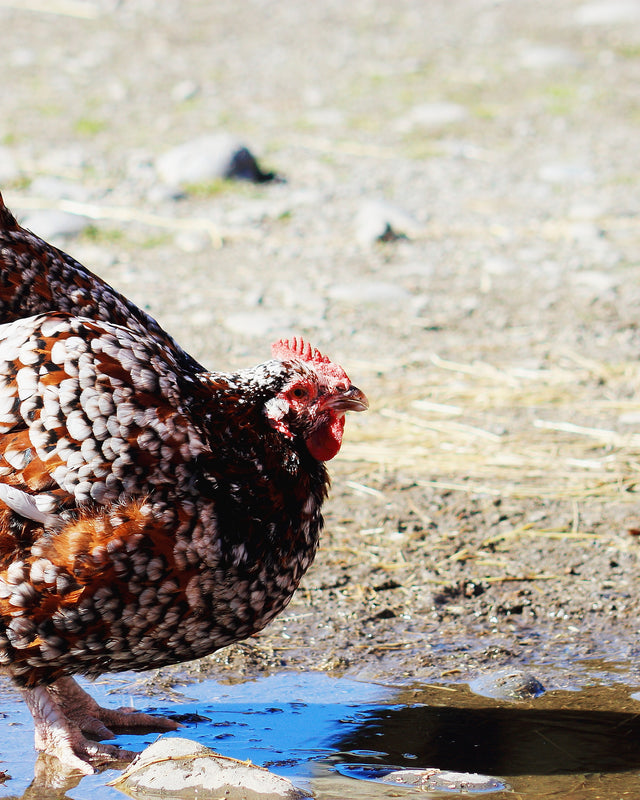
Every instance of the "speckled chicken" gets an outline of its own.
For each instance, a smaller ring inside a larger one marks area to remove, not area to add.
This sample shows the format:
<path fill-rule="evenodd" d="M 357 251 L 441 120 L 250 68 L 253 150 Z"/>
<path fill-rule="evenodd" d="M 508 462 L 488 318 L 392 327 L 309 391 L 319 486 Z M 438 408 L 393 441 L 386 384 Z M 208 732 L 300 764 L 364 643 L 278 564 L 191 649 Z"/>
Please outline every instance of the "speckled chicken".
<path fill-rule="evenodd" d="M 129 754 L 94 740 L 113 737 L 110 729 L 119 726 L 171 729 L 174 722 L 134 711 L 101 709 L 70 676 L 125 670 L 143 670 L 198 658 L 259 631 L 285 607 L 315 555 L 329 480 L 324 462 L 336 455 L 341 445 L 345 412 L 365 410 L 368 401 L 340 367 L 299 339 L 273 344 L 271 361 L 233 373 L 209 372 L 199 365 L 148 315 L 71 258 L 19 227 L 0 199 L 0 333 L 0 664 L 22 691 L 36 723 L 36 747 L 87 773 L 96 764 Z"/>

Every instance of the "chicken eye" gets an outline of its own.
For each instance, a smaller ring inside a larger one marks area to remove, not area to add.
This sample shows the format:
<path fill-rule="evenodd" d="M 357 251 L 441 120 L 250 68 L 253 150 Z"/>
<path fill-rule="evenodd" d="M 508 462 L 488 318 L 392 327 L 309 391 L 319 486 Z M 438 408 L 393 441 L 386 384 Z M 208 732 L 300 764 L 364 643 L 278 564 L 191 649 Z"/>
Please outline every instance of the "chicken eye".
<path fill-rule="evenodd" d="M 303 399 L 307 397 L 309 392 L 304 388 L 299 386 L 294 388 L 291 393 L 296 399 Z"/>

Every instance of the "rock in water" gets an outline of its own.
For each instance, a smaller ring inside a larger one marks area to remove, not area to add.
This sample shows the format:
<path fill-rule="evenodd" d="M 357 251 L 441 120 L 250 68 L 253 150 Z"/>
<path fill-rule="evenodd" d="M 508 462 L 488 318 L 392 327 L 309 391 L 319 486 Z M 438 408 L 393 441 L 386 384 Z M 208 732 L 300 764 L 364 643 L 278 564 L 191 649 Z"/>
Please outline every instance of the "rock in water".
<path fill-rule="evenodd" d="M 219 755 L 202 744 L 181 737 L 161 737 L 142 752 L 120 776 L 109 784 L 135 797 L 179 797 L 183 800 L 195 799 L 202 800 L 224 797 L 225 800 L 301 800 L 309 795 L 298 789 L 289 781 L 247 761 L 242 761 Z"/>

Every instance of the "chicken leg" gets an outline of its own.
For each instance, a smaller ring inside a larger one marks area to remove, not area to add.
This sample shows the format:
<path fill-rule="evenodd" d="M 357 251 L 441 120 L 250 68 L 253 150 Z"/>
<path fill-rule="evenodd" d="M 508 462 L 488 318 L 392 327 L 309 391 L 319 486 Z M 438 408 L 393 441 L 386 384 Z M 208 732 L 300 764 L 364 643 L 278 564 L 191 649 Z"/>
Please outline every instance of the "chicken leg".
<path fill-rule="evenodd" d="M 84 734 L 100 739 L 111 739 L 116 737 L 111 728 L 141 728 L 160 731 L 174 730 L 182 726 L 178 723 L 163 717 L 154 716 L 127 708 L 111 710 L 102 707 L 70 677 L 62 677 L 50 685 L 41 685 L 31 689 L 22 689 L 22 694 L 35 722 L 35 749 L 55 756 L 67 767 L 90 775 L 93 771 L 92 764 L 131 760 L 136 753 L 86 738 Z"/>

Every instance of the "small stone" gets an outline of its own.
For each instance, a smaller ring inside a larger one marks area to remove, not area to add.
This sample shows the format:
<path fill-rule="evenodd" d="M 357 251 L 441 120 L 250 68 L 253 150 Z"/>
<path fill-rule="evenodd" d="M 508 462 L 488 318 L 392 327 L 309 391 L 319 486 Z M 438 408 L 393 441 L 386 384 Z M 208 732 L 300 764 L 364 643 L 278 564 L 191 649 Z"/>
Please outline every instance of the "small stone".
<path fill-rule="evenodd" d="M 199 184 L 217 179 L 232 179 L 245 180 L 259 183 L 274 179 L 274 174 L 263 172 L 252 154 L 240 140 L 231 134 L 221 133 L 203 136 L 173 148 L 158 158 L 155 165 L 157 173 L 164 182 L 171 185 Z"/>
<path fill-rule="evenodd" d="M 621 277 L 611 273 L 598 270 L 579 270 L 571 275 L 572 283 L 594 297 L 600 296 L 616 288 L 621 281 Z"/>
<path fill-rule="evenodd" d="M 186 196 L 185 192 L 177 186 L 171 186 L 166 184 L 154 183 L 146 193 L 146 197 L 149 203 L 156 204 L 172 203 L 185 198 Z"/>
<path fill-rule="evenodd" d="M 494 699 L 505 700 L 527 700 L 536 698 L 545 693 L 546 689 L 533 675 L 516 669 L 517 670 L 504 670 L 484 675 L 469 683 L 469 688 L 476 694 Z"/>
<path fill-rule="evenodd" d="M 192 799 L 204 797 L 218 798 L 223 797 L 228 800 L 300 800 L 308 795 L 299 790 L 286 778 L 276 775 L 261 767 L 217 754 L 200 743 L 178 737 L 161 737 L 143 751 L 119 777 L 108 784 L 134 795 L 173 796 Z"/>
<path fill-rule="evenodd" d="M 345 118 L 344 112 L 336 108 L 314 108 L 305 114 L 305 119 L 308 124 L 319 127 L 337 127 L 344 124 Z"/>
<path fill-rule="evenodd" d="M 355 222 L 355 233 L 357 241 L 362 245 L 369 246 L 377 242 L 387 242 L 409 237 L 418 233 L 420 227 L 415 219 L 405 212 L 388 203 L 381 201 L 367 201 L 361 207 L 357 214 Z"/>
<path fill-rule="evenodd" d="M 567 48 L 550 45 L 541 45 L 530 43 L 525 43 L 521 45 L 519 56 L 519 62 L 524 68 L 534 70 L 542 70 L 551 69 L 556 67 L 575 66 L 579 65 L 579 59 L 575 53 Z"/>
<path fill-rule="evenodd" d="M 586 165 L 578 163 L 550 163 L 540 167 L 538 174 L 539 178 L 545 182 L 553 184 L 577 184 L 592 183 L 594 179 L 593 171 Z"/>
<path fill-rule="evenodd" d="M 37 61 L 38 57 L 35 50 L 27 47 L 19 47 L 12 50 L 9 55 L 9 62 L 12 66 L 22 68 L 29 67 Z"/>
<path fill-rule="evenodd" d="M 591 244 L 597 240 L 602 239 L 602 227 L 589 221 L 572 221 L 566 224 L 567 236 L 574 241 Z"/>
<path fill-rule="evenodd" d="M 640 411 L 629 411 L 623 413 L 618 416 L 618 423 L 622 425 L 627 425 L 640 426 Z"/>
<path fill-rule="evenodd" d="M 598 2 L 588 3 L 578 8 L 575 14 L 575 21 L 584 26 L 618 24 L 640 20 L 640 4 L 635 0 L 621 0 L 617 2 L 610 0 L 602 0 Z"/>
<path fill-rule="evenodd" d="M 567 215 L 570 220 L 583 221 L 593 221 L 607 215 L 607 209 L 600 204 L 583 200 L 578 200 L 569 207 Z"/>
<path fill-rule="evenodd" d="M 41 238 L 47 241 L 58 238 L 69 238 L 79 235 L 91 222 L 87 217 L 62 211 L 53 209 L 33 211 L 21 219 L 21 224 Z"/>
<path fill-rule="evenodd" d="M 355 280 L 347 283 L 338 283 L 330 286 L 327 293 L 331 299 L 356 305 L 384 305 L 407 302 L 411 296 L 409 292 L 397 284 L 383 281 L 365 280 Z"/>
<path fill-rule="evenodd" d="M 192 80 L 183 80 L 176 84 L 171 91 L 171 96 L 174 101 L 179 102 L 185 102 L 195 97 L 199 93 L 200 88 L 197 82 Z"/>
<path fill-rule="evenodd" d="M 457 103 L 445 101 L 418 104 L 399 120 L 396 126 L 400 131 L 408 131 L 417 127 L 435 130 L 455 124 L 464 120 L 468 117 L 468 112 L 465 107 Z"/>
<path fill-rule="evenodd" d="M 498 256 L 493 256 L 486 259 L 483 263 L 482 268 L 485 273 L 492 276 L 503 276 L 516 271 L 517 265 L 511 260 Z"/>
<path fill-rule="evenodd" d="M 418 788 L 422 791 L 469 792 L 486 792 L 509 791 L 510 787 L 504 782 L 494 777 L 475 773 L 463 773 L 433 768 L 416 770 L 397 770 L 386 775 L 382 780 L 386 783 L 390 783 Z"/>

